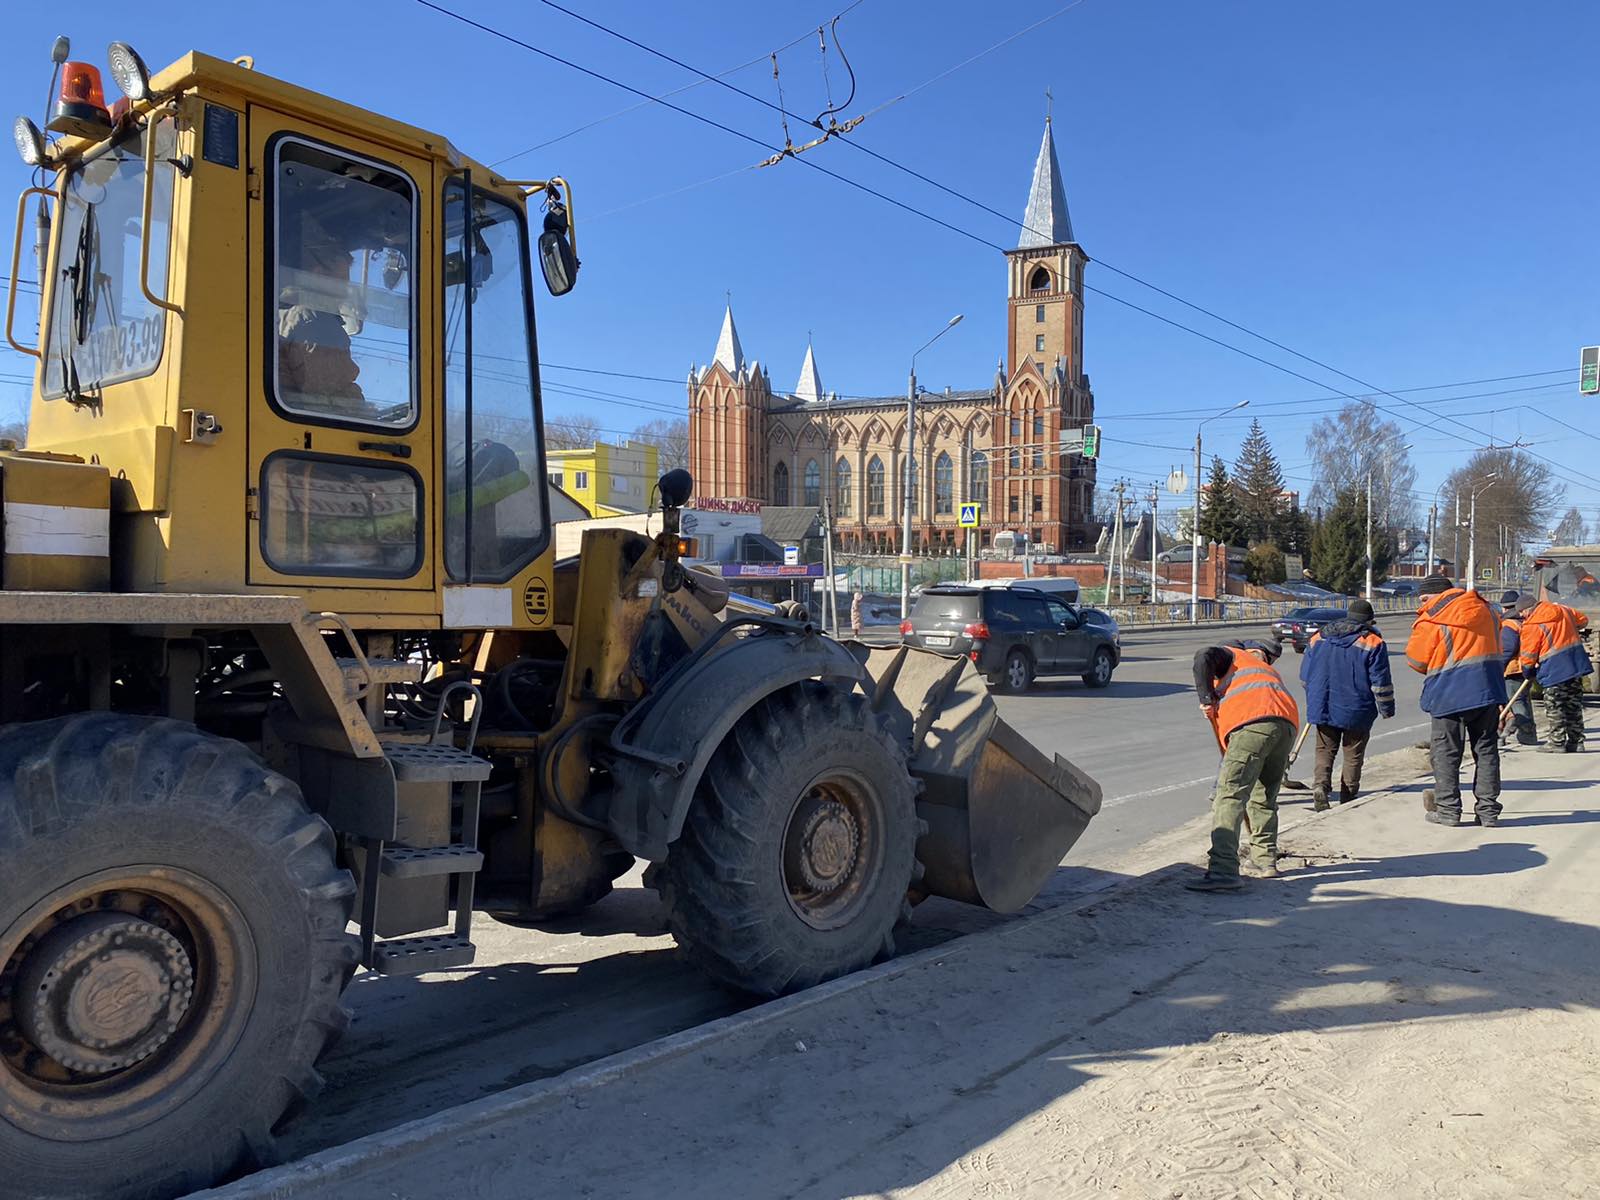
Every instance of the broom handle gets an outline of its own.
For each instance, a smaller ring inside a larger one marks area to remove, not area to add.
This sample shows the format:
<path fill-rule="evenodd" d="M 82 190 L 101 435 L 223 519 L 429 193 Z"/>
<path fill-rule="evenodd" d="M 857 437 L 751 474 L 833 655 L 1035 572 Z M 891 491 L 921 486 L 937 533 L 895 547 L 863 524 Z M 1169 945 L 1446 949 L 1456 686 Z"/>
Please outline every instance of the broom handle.
<path fill-rule="evenodd" d="M 1521 685 L 1501 711 L 1497 729 L 1503 729 L 1513 707 L 1531 685 L 1532 680 L 1525 678 Z"/>

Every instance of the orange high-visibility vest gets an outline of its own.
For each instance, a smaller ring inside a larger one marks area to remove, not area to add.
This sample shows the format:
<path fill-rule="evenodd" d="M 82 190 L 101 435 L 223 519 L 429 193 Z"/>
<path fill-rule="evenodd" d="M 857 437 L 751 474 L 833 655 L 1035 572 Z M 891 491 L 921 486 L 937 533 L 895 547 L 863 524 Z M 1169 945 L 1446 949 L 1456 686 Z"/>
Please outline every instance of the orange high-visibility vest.
<path fill-rule="evenodd" d="M 1217 730 L 1224 747 L 1232 731 L 1243 725 L 1269 718 L 1278 718 L 1297 726 L 1299 722 L 1298 705 L 1276 669 L 1249 651 L 1235 647 L 1226 647 L 1232 655 L 1233 663 L 1229 673 L 1219 681 L 1218 688 L 1221 698 L 1218 710 Z"/>

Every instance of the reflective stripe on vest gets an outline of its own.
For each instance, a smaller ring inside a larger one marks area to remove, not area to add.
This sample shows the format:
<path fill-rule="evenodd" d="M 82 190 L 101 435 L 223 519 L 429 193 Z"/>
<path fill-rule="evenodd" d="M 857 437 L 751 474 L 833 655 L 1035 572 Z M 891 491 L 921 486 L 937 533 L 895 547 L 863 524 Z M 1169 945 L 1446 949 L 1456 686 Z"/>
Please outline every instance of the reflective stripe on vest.
<path fill-rule="evenodd" d="M 1279 718 L 1297 726 L 1299 719 L 1298 706 L 1275 669 L 1245 650 L 1228 647 L 1233 659 L 1232 669 L 1218 683 L 1220 697 L 1217 726 L 1220 737 L 1225 744 L 1232 731 L 1245 724 L 1269 718 Z"/>

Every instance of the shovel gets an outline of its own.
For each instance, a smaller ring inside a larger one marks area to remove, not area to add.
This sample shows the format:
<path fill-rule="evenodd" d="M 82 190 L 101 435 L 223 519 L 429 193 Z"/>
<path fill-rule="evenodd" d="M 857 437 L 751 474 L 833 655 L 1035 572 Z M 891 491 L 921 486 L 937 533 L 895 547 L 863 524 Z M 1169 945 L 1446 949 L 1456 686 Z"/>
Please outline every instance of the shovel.
<path fill-rule="evenodd" d="M 1291 752 L 1285 768 L 1285 777 L 1282 781 L 1280 787 L 1287 790 L 1304 791 L 1310 790 L 1309 785 L 1301 781 L 1286 777 L 1293 766 L 1310 730 L 1309 722 L 1302 729 Z"/>

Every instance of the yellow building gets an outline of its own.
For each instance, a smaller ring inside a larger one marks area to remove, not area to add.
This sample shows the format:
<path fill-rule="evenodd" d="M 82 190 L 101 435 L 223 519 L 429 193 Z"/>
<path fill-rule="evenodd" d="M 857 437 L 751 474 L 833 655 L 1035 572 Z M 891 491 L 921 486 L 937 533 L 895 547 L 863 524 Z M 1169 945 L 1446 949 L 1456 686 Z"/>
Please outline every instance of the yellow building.
<path fill-rule="evenodd" d="M 658 447 L 631 439 L 620 445 L 598 442 L 588 447 L 547 450 L 549 482 L 577 500 L 596 518 L 647 511 L 658 474 Z"/>

